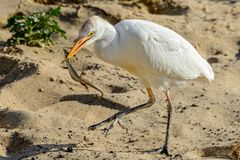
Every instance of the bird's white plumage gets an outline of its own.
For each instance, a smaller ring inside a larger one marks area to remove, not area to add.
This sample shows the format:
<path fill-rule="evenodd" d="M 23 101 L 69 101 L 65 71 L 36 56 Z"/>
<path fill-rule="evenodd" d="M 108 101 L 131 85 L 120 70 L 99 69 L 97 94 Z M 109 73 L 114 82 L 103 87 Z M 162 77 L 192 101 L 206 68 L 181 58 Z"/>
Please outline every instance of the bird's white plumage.
<path fill-rule="evenodd" d="M 160 152 L 169 155 L 168 150 L 169 133 L 170 127 L 172 108 L 172 102 L 169 95 L 169 88 L 180 85 L 186 81 L 194 79 L 203 76 L 210 80 L 214 80 L 214 74 L 211 67 L 206 60 L 202 58 L 190 43 L 172 30 L 151 22 L 142 20 L 124 20 L 113 26 L 106 21 L 96 16 L 93 16 L 84 23 L 79 33 L 79 38 L 71 50 L 67 55 L 65 61 L 67 61 L 70 75 L 76 80 L 82 82 L 81 77 L 77 75 L 68 60 L 70 58 L 80 50 L 84 45 L 88 45 L 94 42 L 98 57 L 107 62 L 120 66 L 138 77 L 145 87 L 149 97 L 148 102 L 129 109 L 125 111 L 121 111 L 101 122 L 93 125 L 88 128 L 90 130 L 94 130 L 106 123 L 113 121 L 113 122 L 107 130 L 106 136 L 117 122 L 122 128 L 127 129 L 120 120 L 121 117 L 134 112 L 138 110 L 150 107 L 155 103 L 155 98 L 151 87 L 160 88 L 165 92 L 167 104 L 167 112 L 168 110 L 166 131 L 164 144 Z M 89 85 L 91 86 L 102 93 L 103 92 L 93 85 Z M 90 83 L 83 83 L 86 85 Z"/>
<path fill-rule="evenodd" d="M 181 84 L 187 80 L 195 79 L 195 78 L 203 76 L 210 80 L 214 80 L 214 74 L 211 67 L 206 60 L 202 58 L 191 44 L 177 33 L 167 28 L 149 21 L 132 19 L 133 20 L 125 20 L 120 22 L 113 26 L 101 18 L 94 16 L 89 19 L 89 25 L 86 30 L 92 30 L 96 32 L 96 35 L 94 40 L 98 56 L 105 61 L 120 66 L 138 77 L 143 84 L 147 87 L 151 86 L 161 88 L 165 90 L 173 86 Z"/>

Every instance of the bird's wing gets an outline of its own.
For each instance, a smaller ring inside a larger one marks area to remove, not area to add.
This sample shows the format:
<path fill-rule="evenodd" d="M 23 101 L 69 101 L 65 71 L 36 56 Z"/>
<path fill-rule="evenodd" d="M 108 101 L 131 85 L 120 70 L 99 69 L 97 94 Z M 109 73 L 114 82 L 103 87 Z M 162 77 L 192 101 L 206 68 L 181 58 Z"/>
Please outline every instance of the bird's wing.
<path fill-rule="evenodd" d="M 152 73 L 160 76 L 166 76 L 167 78 L 182 79 L 192 79 L 196 78 L 200 76 L 204 76 L 210 80 L 214 78 L 213 72 L 211 67 L 206 60 L 201 57 L 195 49 L 189 42 L 179 35 L 173 31 L 169 29 L 151 22 L 146 21 L 136 20 L 127 24 L 129 35 L 130 36 L 135 37 L 135 40 L 140 42 L 140 53 L 137 53 L 136 58 L 138 61 L 139 65 L 146 64 L 144 67 L 149 67 L 147 71 L 152 71 Z"/>

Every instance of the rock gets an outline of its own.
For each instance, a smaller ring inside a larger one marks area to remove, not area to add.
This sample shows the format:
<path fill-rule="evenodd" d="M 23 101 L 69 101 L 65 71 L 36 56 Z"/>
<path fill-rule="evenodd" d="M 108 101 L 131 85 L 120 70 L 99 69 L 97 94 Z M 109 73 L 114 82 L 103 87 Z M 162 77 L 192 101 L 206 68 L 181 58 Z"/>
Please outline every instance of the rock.
<path fill-rule="evenodd" d="M 200 107 L 196 104 L 192 104 L 191 107 Z"/>
<path fill-rule="evenodd" d="M 219 59 L 215 57 L 211 57 L 206 60 L 211 64 L 215 63 L 219 63 Z"/>
<path fill-rule="evenodd" d="M 59 158 L 63 158 L 65 157 L 61 154 L 60 154 L 56 157 Z"/>
<path fill-rule="evenodd" d="M 215 55 L 222 55 L 224 53 L 220 50 L 216 50 L 215 53 Z"/>
<path fill-rule="evenodd" d="M 63 80 L 59 80 L 59 83 L 62 84 L 65 82 Z"/>
<path fill-rule="evenodd" d="M 39 92 L 43 92 L 43 89 L 39 88 L 38 91 Z"/>
<path fill-rule="evenodd" d="M 50 77 L 49 79 L 51 82 L 55 81 L 54 78 Z"/>

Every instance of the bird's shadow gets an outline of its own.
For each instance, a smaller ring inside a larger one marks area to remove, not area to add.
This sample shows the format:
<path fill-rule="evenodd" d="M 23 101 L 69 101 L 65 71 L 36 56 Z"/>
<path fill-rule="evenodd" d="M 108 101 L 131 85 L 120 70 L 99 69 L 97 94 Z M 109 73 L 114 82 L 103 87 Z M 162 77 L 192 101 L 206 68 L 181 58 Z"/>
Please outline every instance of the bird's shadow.
<path fill-rule="evenodd" d="M 31 145 L 27 146 L 24 148 L 15 152 L 8 152 L 6 156 L 0 156 L 0 159 L 9 160 L 17 160 L 19 159 L 32 157 L 42 153 L 53 152 L 59 152 L 57 153 L 61 154 L 61 152 L 70 152 L 66 149 L 69 147 L 76 147 L 76 145 L 74 144 L 40 144 L 38 145 Z"/>
<path fill-rule="evenodd" d="M 61 98 L 60 100 L 61 102 L 66 101 L 78 101 L 80 103 L 87 104 L 91 106 L 98 105 L 108 108 L 117 110 L 122 111 L 129 109 L 129 107 L 119 103 L 115 102 L 112 101 L 108 99 L 103 97 L 99 97 L 93 94 L 83 94 L 79 95 L 77 94 L 73 94 L 71 95 L 67 95 Z"/>

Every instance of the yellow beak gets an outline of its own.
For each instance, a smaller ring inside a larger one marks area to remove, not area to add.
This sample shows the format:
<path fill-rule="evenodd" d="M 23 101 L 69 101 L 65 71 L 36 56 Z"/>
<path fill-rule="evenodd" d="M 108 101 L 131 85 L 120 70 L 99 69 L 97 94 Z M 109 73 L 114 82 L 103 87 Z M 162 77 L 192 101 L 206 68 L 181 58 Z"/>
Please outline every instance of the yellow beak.
<path fill-rule="evenodd" d="M 62 63 L 73 57 L 78 51 L 84 47 L 84 45 L 91 37 L 92 36 L 88 35 L 86 36 L 81 39 L 77 41 L 70 51 L 67 56 L 62 62 Z"/>

